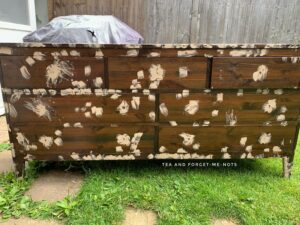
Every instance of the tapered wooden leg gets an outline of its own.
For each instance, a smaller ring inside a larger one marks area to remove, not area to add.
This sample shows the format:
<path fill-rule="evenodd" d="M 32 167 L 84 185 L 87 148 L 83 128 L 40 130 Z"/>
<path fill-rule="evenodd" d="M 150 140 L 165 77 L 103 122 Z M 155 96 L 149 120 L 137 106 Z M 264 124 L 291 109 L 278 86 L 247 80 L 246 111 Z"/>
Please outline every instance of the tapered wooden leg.
<path fill-rule="evenodd" d="M 14 169 L 15 175 L 19 177 L 23 177 L 25 174 L 25 160 L 23 159 L 15 159 L 13 160 L 14 162 Z"/>
<path fill-rule="evenodd" d="M 290 178 L 292 170 L 293 162 L 292 158 L 288 156 L 284 156 L 282 159 L 283 165 L 283 177 L 286 178 Z"/>

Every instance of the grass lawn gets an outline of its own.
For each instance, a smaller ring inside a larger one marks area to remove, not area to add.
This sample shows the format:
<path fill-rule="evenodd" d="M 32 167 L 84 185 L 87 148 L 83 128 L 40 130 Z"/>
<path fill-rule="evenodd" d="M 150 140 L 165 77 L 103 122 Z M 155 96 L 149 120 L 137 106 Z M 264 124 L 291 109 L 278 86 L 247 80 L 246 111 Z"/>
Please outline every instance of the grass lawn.
<path fill-rule="evenodd" d="M 15 179 L 12 174 L 0 175 L 0 184 L 4 190 L 0 195 L 0 214 L 5 218 L 12 216 L 19 216 L 23 214 L 36 218 L 53 218 L 62 220 L 68 224 L 77 225 L 88 224 L 92 225 L 97 224 L 120 224 L 123 218 L 124 209 L 128 206 L 132 206 L 145 209 L 150 209 L 158 213 L 158 225 L 176 225 L 211 224 L 212 218 L 232 218 L 240 224 L 267 225 L 285 225 L 300 224 L 300 142 L 298 144 L 292 178 L 288 180 L 281 177 L 282 166 L 281 159 L 265 159 L 237 161 L 238 167 L 222 168 L 192 168 L 188 167 L 182 168 L 165 168 L 158 162 L 97 162 L 73 163 L 76 169 L 81 169 L 85 174 L 85 181 L 80 193 L 76 198 L 67 198 L 63 201 L 51 205 L 47 203 L 34 203 L 23 194 L 37 174 L 49 168 L 49 164 L 37 163 L 32 163 L 25 179 Z M 61 162 L 60 167 L 67 168 L 69 164 Z"/>

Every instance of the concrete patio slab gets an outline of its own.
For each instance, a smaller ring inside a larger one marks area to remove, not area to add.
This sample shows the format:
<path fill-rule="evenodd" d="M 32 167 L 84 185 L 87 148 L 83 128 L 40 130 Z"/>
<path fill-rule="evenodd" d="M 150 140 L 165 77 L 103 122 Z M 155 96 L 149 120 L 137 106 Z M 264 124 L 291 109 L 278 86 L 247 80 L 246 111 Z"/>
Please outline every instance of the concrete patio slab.
<path fill-rule="evenodd" d="M 7 125 L 5 116 L 0 116 L 0 144 L 3 143 L 5 143 L 9 141 L 8 131 L 8 127 Z"/>
<path fill-rule="evenodd" d="M 234 220 L 228 219 L 217 219 L 213 220 L 213 221 L 212 225 L 237 225 L 237 224 Z"/>
<path fill-rule="evenodd" d="M 63 199 L 69 195 L 74 196 L 80 189 L 81 185 L 83 181 L 83 175 L 77 173 L 54 170 L 55 171 L 50 171 L 40 175 L 33 183 L 29 190 L 26 193 L 27 196 L 31 197 L 33 201 L 42 201 L 44 200 L 50 202 L 55 202 Z"/>
<path fill-rule="evenodd" d="M 11 151 L 6 150 L 1 152 L 0 153 L 0 173 L 3 173 L 12 172 L 14 167 L 13 166 L 12 156 Z"/>
<path fill-rule="evenodd" d="M 25 217 L 22 217 L 18 219 L 9 219 L 9 220 L 2 223 L 0 222 L 1 225 L 62 225 L 59 223 L 54 221 L 40 220 L 36 220 Z"/>

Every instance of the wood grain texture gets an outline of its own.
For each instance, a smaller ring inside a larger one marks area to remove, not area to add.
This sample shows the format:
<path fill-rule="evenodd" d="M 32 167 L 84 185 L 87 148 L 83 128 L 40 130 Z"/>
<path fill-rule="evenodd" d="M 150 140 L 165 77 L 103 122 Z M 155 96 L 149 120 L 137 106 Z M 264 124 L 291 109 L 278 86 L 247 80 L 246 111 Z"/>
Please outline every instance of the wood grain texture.
<path fill-rule="evenodd" d="M 212 78 L 212 87 L 215 88 L 289 88 L 300 87 L 300 58 L 295 57 L 295 58 L 284 57 L 282 58 L 218 58 L 214 59 L 213 65 Z M 259 79 L 259 76 L 263 76 L 264 74 L 258 74 L 263 69 L 262 73 L 265 71 L 265 78 Z"/>
<path fill-rule="evenodd" d="M 256 93 L 253 91 L 238 91 L 220 90 L 207 93 L 191 93 L 184 98 L 182 93 L 172 94 L 164 93 L 160 95 L 159 104 L 164 104 L 168 110 L 168 114 L 165 116 L 161 110 L 160 115 L 160 122 L 167 122 L 174 121 L 178 124 L 189 123 L 195 123 L 201 125 L 217 125 L 219 124 L 230 125 L 230 121 L 234 123 L 233 125 L 249 124 L 253 123 L 258 124 L 278 125 L 299 120 L 300 104 L 300 95 L 298 91 L 268 90 L 270 93 Z M 274 108 L 270 109 L 267 108 L 268 104 L 274 102 Z M 284 92 L 281 95 L 273 94 L 277 92 Z M 179 94 L 180 99 L 177 98 Z"/>
<path fill-rule="evenodd" d="M 130 89 L 133 80 L 137 79 L 142 89 L 155 89 L 150 87 L 151 81 L 151 76 L 155 79 L 160 79 L 158 90 L 179 89 L 198 89 L 205 88 L 206 76 L 206 64 L 207 62 L 205 58 L 126 58 L 109 58 L 108 62 L 109 74 L 109 88 L 118 89 Z M 144 75 L 144 79 L 138 79 L 138 72 L 141 71 Z M 180 67 L 183 71 L 182 79 L 180 76 Z"/>
<path fill-rule="evenodd" d="M 89 96 L 53 96 L 55 97 L 47 96 L 27 96 L 23 95 L 18 101 L 12 104 L 18 114 L 16 118 L 11 118 L 11 123 L 17 123 L 24 122 L 28 123 L 33 122 L 46 122 L 50 124 L 54 122 L 62 122 L 60 123 L 70 122 L 74 123 L 79 122 L 94 122 L 98 124 L 107 123 L 123 123 L 146 122 L 152 122 L 149 116 L 150 112 L 155 111 L 155 99 L 150 101 L 147 96 L 140 94 L 128 94 L 101 96 L 95 96 L 94 94 Z M 43 113 L 37 111 L 39 107 L 45 107 L 47 111 Z M 128 107 L 129 108 L 123 112 L 118 108 L 123 106 Z M 136 103 L 133 103 L 134 99 L 136 99 Z M 11 101 L 14 97 L 10 96 Z"/>
<path fill-rule="evenodd" d="M 24 126 L 20 125 L 15 127 L 14 130 L 13 142 L 16 150 L 20 152 L 25 156 L 28 154 L 35 156 L 40 159 L 53 159 L 55 155 L 56 161 L 59 155 L 63 155 L 65 159 L 74 160 L 71 156 L 72 153 L 76 153 L 81 156 L 89 156 L 91 152 L 95 155 L 101 154 L 108 155 L 125 155 L 130 154 L 137 158 L 146 158 L 148 154 L 153 153 L 154 139 L 154 127 L 150 126 L 103 126 L 95 124 L 87 124 L 83 123 L 83 128 L 75 128 L 73 127 L 65 128 L 56 123 L 51 126 L 44 124 L 46 126 L 41 126 L 41 123 L 32 123 L 31 126 Z M 22 134 L 28 141 L 28 145 L 36 145 L 36 149 L 31 148 L 27 149 L 23 145 L 18 143 L 18 137 Z M 40 140 L 45 136 L 53 139 L 53 142 L 46 147 Z M 140 140 L 134 148 L 133 136 L 138 133 L 142 134 Z M 129 145 L 119 144 L 117 136 L 121 135 L 120 139 L 123 140 L 125 139 L 125 143 Z M 59 147 L 55 141 L 57 138 L 61 138 L 61 144 Z M 116 151 L 116 146 L 120 146 L 124 150 L 121 152 Z M 140 154 L 132 152 L 135 150 L 140 150 Z M 56 135 L 58 130 L 62 133 L 60 136 Z"/>
<path fill-rule="evenodd" d="M 183 154 L 183 149 L 187 153 L 194 153 L 207 155 L 212 154 L 223 155 L 223 158 L 227 158 L 231 156 L 225 155 L 225 153 L 232 154 L 237 158 L 250 154 L 254 155 L 263 155 L 260 157 L 266 157 L 284 155 L 288 155 L 292 153 L 294 146 L 294 140 L 295 127 L 293 126 L 282 127 L 278 126 L 267 127 L 263 126 L 247 126 L 230 127 L 228 126 L 202 127 L 180 126 L 176 127 L 164 126 L 160 126 L 159 137 L 159 145 L 161 150 L 164 149 L 163 153 L 174 153 Z M 263 137 L 267 136 L 271 139 L 263 139 Z M 199 143 L 199 146 L 194 146 Z"/>
<path fill-rule="evenodd" d="M 15 88 L 75 88 L 77 85 L 72 85 L 72 81 L 81 81 L 84 86 L 89 87 L 95 87 L 93 80 L 99 77 L 104 81 L 104 68 L 103 61 L 95 58 L 73 57 L 59 57 L 59 59 L 51 58 L 46 58 L 40 61 L 33 58 L 33 56 L 10 56 L 11 57 L 2 58 L 1 61 L 2 68 L 4 75 L 4 83 L 6 87 Z M 85 68 L 89 67 L 91 71 L 89 75 L 85 75 Z M 25 61 L 30 57 L 32 65 L 31 66 Z M 25 77 L 20 70 L 24 70 Z"/>

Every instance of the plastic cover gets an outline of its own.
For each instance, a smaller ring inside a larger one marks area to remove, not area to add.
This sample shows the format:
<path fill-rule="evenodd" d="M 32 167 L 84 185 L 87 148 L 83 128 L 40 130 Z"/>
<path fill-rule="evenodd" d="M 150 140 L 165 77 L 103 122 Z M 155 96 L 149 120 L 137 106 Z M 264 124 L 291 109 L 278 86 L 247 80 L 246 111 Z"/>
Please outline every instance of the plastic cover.
<path fill-rule="evenodd" d="M 71 16 L 67 16 L 59 17 L 55 18 L 46 25 L 31 33 L 25 36 L 23 39 L 24 42 L 32 42 L 55 43 L 89 43 L 108 44 L 142 44 L 144 40 L 142 36 L 136 31 L 120 20 L 113 16 L 105 16 L 83 15 L 73 15 Z"/>

